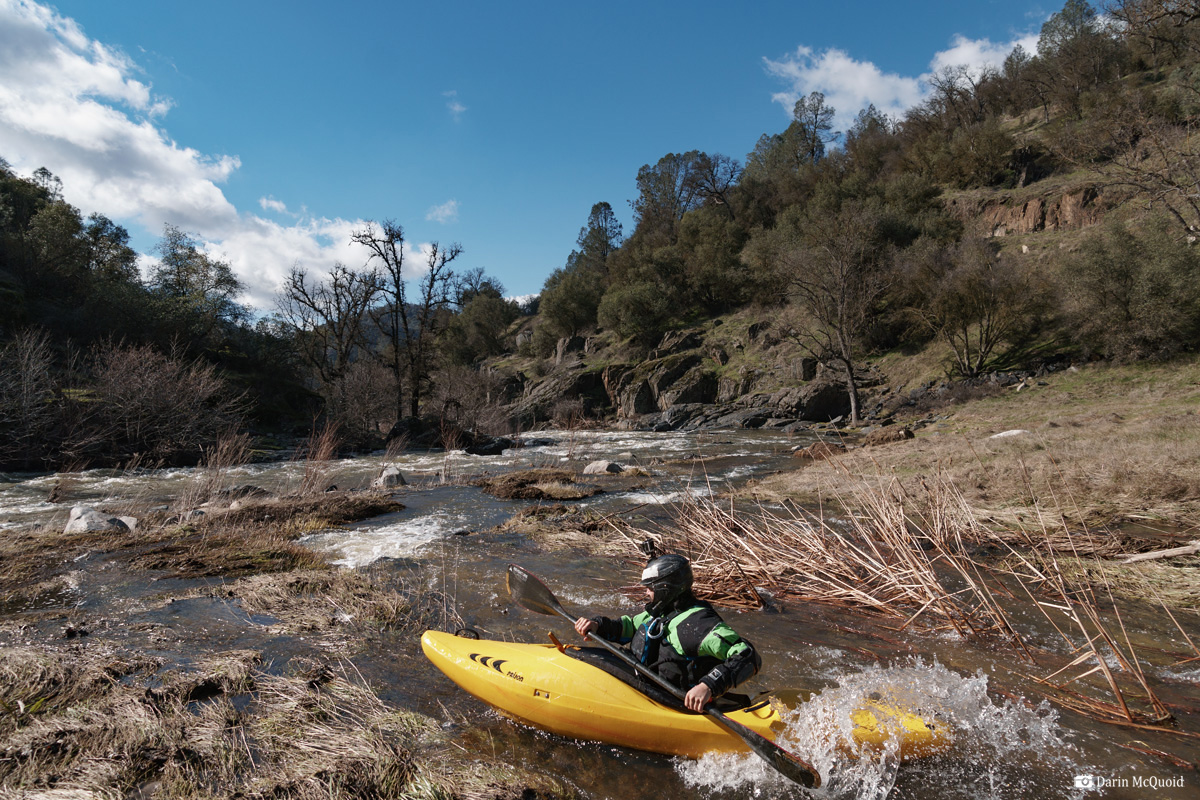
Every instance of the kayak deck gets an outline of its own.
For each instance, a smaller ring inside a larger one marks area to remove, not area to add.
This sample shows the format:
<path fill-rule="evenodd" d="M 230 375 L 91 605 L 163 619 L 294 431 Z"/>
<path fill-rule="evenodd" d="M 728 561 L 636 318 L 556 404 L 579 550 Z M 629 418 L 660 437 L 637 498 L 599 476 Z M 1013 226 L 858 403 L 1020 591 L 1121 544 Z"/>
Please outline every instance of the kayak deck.
<path fill-rule="evenodd" d="M 746 744 L 710 717 L 659 704 L 612 675 L 552 645 L 514 643 L 462 638 L 444 632 L 428 631 L 422 636 L 422 649 L 431 662 L 468 693 L 529 724 L 561 735 L 672 755 L 696 758 L 708 752 L 748 752 Z M 949 742 L 948 732 L 914 715 L 867 700 L 851 716 L 854 743 L 880 745 L 899 731 L 901 758 L 925 755 L 945 749 Z M 773 741 L 785 726 L 774 704 L 764 699 L 739 710 L 725 711 L 728 717 Z"/>

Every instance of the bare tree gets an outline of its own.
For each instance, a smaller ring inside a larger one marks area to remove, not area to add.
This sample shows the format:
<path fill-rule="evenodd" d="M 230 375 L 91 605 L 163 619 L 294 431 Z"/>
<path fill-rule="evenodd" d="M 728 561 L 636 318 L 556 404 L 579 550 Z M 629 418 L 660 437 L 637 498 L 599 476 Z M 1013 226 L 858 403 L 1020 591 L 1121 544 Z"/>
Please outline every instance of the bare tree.
<path fill-rule="evenodd" d="M 428 385 L 435 349 L 434 339 L 443 322 L 440 318 L 454 301 L 455 275 L 450 265 L 461 255 L 462 249 L 457 243 L 444 248 L 437 242 L 432 243 L 426 253 L 426 269 L 418 280 L 417 296 L 410 301 L 405 264 L 404 232 L 400 225 L 390 220 L 380 224 L 370 222 L 352 234 L 352 241 L 368 248 L 368 264 L 379 263 L 382 270 L 381 293 L 382 305 L 375 308 L 371 315 L 390 345 L 386 358 L 395 378 L 397 390 L 396 403 L 397 419 L 405 415 L 399 387 L 406 382 L 409 393 L 409 416 L 418 416 L 422 394 Z"/>
<path fill-rule="evenodd" d="M 327 401 L 340 411 L 344 406 L 345 377 L 353 362 L 367 353 L 368 347 L 365 323 L 369 310 L 380 292 L 380 278 L 374 270 L 354 271 L 337 262 L 331 272 L 328 281 L 313 279 L 299 266 L 293 267 L 276 299 L 276 305 L 284 322 L 294 330 L 301 355 L 315 372 Z"/>
<path fill-rule="evenodd" d="M 782 255 L 796 302 L 805 318 L 787 331 L 791 338 L 822 363 L 844 373 L 851 409 L 851 422 L 856 425 L 860 421 L 857 373 L 857 349 L 870 321 L 871 312 L 888 287 L 888 266 L 891 251 L 879 233 L 879 212 L 860 205 L 846 204 L 838 213 L 812 213 L 806 218 L 795 242 Z"/>
<path fill-rule="evenodd" d="M 1194 115 L 1181 121 L 1164 118 L 1159 112 L 1153 97 L 1142 93 L 1117 95 L 1096 117 L 1092 126 L 1093 135 L 1087 140 L 1073 143 L 1071 148 L 1059 148 L 1060 155 L 1072 162 L 1095 171 L 1114 185 L 1132 188 L 1153 206 L 1165 209 L 1188 232 L 1200 230 L 1200 121 L 1200 116 Z M 1200 101 L 1200 89 L 1193 89 L 1195 99 Z"/>

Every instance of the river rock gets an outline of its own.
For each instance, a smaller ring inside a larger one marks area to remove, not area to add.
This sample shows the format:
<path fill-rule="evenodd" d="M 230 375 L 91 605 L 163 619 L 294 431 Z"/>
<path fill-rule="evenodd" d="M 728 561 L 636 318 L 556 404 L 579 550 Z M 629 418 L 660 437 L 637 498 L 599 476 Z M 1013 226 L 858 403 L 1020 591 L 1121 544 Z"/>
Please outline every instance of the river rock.
<path fill-rule="evenodd" d="M 514 448 L 516 444 L 513 440 L 506 437 L 481 437 L 464 449 L 467 454 L 479 456 L 493 456 L 500 455 L 507 449 Z"/>
<path fill-rule="evenodd" d="M 389 489 L 398 486 L 406 486 L 407 482 L 400 469 L 395 465 L 389 465 L 384 467 L 379 476 L 372 481 L 371 489 Z"/>
<path fill-rule="evenodd" d="M 619 473 L 623 472 L 623 467 L 619 464 L 615 462 L 602 460 L 598 460 L 587 465 L 583 470 L 583 474 L 588 475 L 615 473 Z"/>
<path fill-rule="evenodd" d="M 723 415 L 714 421 L 714 427 L 748 429 L 754 429 L 762 427 L 773 415 L 770 409 L 752 408 L 737 411 Z"/>
<path fill-rule="evenodd" d="M 121 518 L 104 514 L 90 507 L 84 506 L 75 506 L 71 510 L 69 519 L 63 533 L 71 534 L 91 532 L 128 532 L 133 528 Z M 133 522 L 136 527 L 136 519 L 131 518 Z"/>
<path fill-rule="evenodd" d="M 825 460 L 835 456 L 843 454 L 846 450 L 845 446 L 835 442 L 830 442 L 820 441 L 806 447 L 800 448 L 793 451 L 793 456 L 799 458 L 804 458 L 816 461 Z"/>

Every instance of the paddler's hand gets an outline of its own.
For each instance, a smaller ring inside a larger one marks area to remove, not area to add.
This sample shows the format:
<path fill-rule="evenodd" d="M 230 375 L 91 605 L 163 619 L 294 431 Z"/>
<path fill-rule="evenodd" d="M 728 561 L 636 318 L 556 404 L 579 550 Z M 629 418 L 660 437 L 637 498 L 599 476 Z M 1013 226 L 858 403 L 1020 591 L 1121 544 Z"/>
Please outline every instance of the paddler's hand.
<path fill-rule="evenodd" d="M 712 693 L 709 687 L 705 683 L 700 683 L 689 690 L 684 699 L 685 708 L 701 714 L 712 698 Z"/>
<path fill-rule="evenodd" d="M 588 618 L 580 617 L 575 623 L 574 627 L 578 634 L 582 636 L 585 640 L 589 638 L 588 634 L 598 628 L 598 624 L 593 620 Z"/>

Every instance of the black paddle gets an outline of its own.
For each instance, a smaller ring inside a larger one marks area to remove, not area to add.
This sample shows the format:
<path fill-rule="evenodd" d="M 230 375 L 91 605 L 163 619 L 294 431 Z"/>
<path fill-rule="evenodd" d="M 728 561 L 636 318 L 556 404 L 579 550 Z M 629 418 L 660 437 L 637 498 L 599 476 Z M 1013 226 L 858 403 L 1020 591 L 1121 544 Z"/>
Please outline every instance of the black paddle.
<path fill-rule="evenodd" d="M 747 727 L 732 720 L 709 704 L 704 712 L 744 741 L 750 749 L 788 779 L 806 788 L 818 788 L 821 782 L 820 775 L 811 765 Z M 565 610 L 550 590 L 537 577 L 518 565 L 509 564 L 507 576 L 507 586 L 512 597 L 521 606 L 535 612 L 548 615 L 559 615 L 573 623 L 577 620 Z M 686 693 L 638 662 L 622 649 L 591 633 L 590 638 L 634 668 L 639 673 L 680 700 L 684 699 Z"/>

